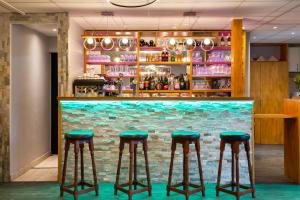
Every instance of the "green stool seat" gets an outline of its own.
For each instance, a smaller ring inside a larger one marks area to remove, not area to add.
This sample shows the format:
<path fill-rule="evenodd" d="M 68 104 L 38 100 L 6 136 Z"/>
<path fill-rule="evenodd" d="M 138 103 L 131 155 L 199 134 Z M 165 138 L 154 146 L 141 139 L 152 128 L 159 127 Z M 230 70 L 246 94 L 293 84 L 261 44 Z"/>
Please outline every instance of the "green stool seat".
<path fill-rule="evenodd" d="M 70 131 L 66 133 L 65 134 L 65 138 L 72 139 L 88 139 L 94 136 L 94 133 L 88 130 L 72 130 L 74 131 Z"/>
<path fill-rule="evenodd" d="M 200 134 L 199 132 L 191 131 L 184 131 L 181 130 L 177 131 L 173 131 L 171 135 L 172 138 L 175 139 L 186 139 L 195 140 L 200 138 Z"/>
<path fill-rule="evenodd" d="M 123 132 L 122 131 L 119 135 L 121 138 L 126 139 L 135 139 L 139 140 L 142 139 L 146 139 L 148 137 L 148 133 L 144 131 L 140 130 L 128 130 Z"/>
<path fill-rule="evenodd" d="M 235 141 L 248 141 L 250 139 L 250 135 L 249 134 L 244 132 L 239 132 L 229 131 L 227 132 L 223 132 L 220 134 L 220 138 L 226 141 L 232 142 Z"/>

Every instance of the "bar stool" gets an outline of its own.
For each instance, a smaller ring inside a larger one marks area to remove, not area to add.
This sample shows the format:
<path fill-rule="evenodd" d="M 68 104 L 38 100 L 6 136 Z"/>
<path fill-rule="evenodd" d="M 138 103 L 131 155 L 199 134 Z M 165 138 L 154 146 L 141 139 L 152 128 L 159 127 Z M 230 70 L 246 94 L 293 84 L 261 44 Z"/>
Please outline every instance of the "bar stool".
<path fill-rule="evenodd" d="M 219 191 L 234 195 L 236 198 L 238 200 L 241 198 L 239 197 L 248 193 L 252 193 L 252 197 L 255 198 L 255 190 L 253 178 L 252 169 L 250 158 L 250 142 L 249 144 L 250 135 L 246 133 L 242 132 L 222 132 L 220 135 L 221 140 L 220 145 L 220 158 L 219 163 L 218 176 L 216 190 L 216 195 L 219 196 Z M 232 155 L 232 179 L 231 183 L 220 186 L 221 177 L 222 169 L 222 165 L 223 153 L 225 149 L 225 144 L 227 143 L 231 145 Z M 244 144 L 245 149 L 247 156 L 249 174 L 250 182 L 250 188 L 249 186 L 241 185 L 239 182 L 239 156 L 240 148 L 239 148 L 242 143 Z M 236 170 L 236 176 L 235 178 L 235 174 L 234 169 Z M 225 188 L 230 187 L 231 187 L 231 190 Z M 240 192 L 240 188 L 245 189 L 241 191 Z M 236 183 L 234 180 L 236 178 Z"/>
<path fill-rule="evenodd" d="M 202 168 L 200 154 L 200 143 L 199 141 L 200 137 L 200 133 L 196 132 L 188 131 L 174 131 L 171 135 L 172 139 L 171 152 L 171 160 L 170 165 L 168 182 L 167 189 L 167 196 L 169 196 L 171 191 L 178 192 L 176 193 L 184 194 L 186 198 L 186 200 L 188 200 L 190 195 L 201 191 L 204 198 L 205 194 L 205 188 L 203 178 Z M 183 148 L 183 182 L 178 184 L 172 185 L 171 186 L 172 181 L 173 165 L 175 152 L 176 150 L 176 145 L 177 143 L 182 144 Z M 201 185 L 197 185 L 189 182 L 189 145 L 192 144 L 194 142 L 197 155 L 198 164 L 198 168 L 200 179 L 200 181 Z M 181 186 L 183 186 L 183 191 L 177 188 Z M 190 190 L 189 187 L 193 187 L 195 189 Z"/>
<path fill-rule="evenodd" d="M 119 157 L 116 177 L 116 181 L 114 187 L 114 194 L 117 195 L 117 191 L 119 190 L 124 193 L 128 194 L 129 200 L 133 199 L 131 195 L 143 192 L 148 191 L 148 195 L 151 196 L 152 194 L 152 188 L 150 180 L 150 176 L 148 160 L 147 151 L 148 150 L 147 143 L 148 133 L 144 131 L 138 130 L 130 130 L 120 133 Z M 147 185 L 146 185 L 142 183 L 137 180 L 137 147 L 138 143 L 142 143 L 143 144 L 143 148 L 145 160 L 146 173 L 147 179 Z M 119 184 L 120 174 L 121 163 L 124 146 L 127 143 L 129 146 L 130 157 L 129 174 L 129 180 L 128 182 L 123 184 Z M 138 185 L 143 187 L 141 189 L 137 189 Z M 134 173 L 134 177 L 132 177 L 132 173 Z M 128 185 L 129 189 L 125 189 Z M 132 186 L 134 186 L 134 189 L 132 189 Z"/>
<path fill-rule="evenodd" d="M 60 195 L 63 196 L 63 193 L 66 192 L 74 195 L 74 199 L 76 200 L 78 199 L 78 195 L 90 192 L 94 190 L 97 196 L 98 196 L 98 186 L 96 174 L 96 168 L 95 164 L 94 153 L 93 136 L 94 136 L 93 132 L 86 130 L 75 130 L 69 132 L 65 134 L 65 158 L 63 166 L 62 180 L 60 188 Z M 88 143 L 92 162 L 92 166 L 93 174 L 94 184 L 87 183 L 84 179 L 84 164 L 83 155 L 84 143 Z M 64 185 L 65 183 L 66 173 L 68 154 L 70 144 L 74 144 L 75 162 L 74 183 L 69 185 Z M 79 151 L 80 149 L 81 165 L 81 179 L 79 183 L 78 182 L 78 157 Z M 78 188 L 78 184 L 79 185 L 81 186 L 81 190 L 79 192 Z M 88 186 L 88 188 L 84 190 L 84 186 Z M 72 187 L 74 187 L 74 190 L 71 190 Z"/>

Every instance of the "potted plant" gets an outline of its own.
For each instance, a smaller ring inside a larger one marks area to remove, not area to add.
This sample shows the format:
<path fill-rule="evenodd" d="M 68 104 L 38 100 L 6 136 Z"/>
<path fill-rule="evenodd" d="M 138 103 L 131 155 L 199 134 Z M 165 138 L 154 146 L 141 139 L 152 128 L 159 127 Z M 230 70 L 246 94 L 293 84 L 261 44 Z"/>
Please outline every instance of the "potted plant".
<path fill-rule="evenodd" d="M 297 89 L 299 90 L 293 94 L 295 95 L 292 96 L 300 97 L 300 91 L 299 93 L 300 85 L 300 75 L 296 75 L 295 79 L 294 77 L 294 81 L 296 88 Z"/>

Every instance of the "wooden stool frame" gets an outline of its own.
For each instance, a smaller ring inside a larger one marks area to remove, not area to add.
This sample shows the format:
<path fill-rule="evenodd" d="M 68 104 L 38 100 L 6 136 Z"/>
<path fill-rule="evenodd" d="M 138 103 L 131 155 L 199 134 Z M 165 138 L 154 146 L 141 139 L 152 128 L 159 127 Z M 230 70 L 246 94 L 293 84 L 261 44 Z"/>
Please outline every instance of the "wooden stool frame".
<path fill-rule="evenodd" d="M 127 194 L 129 199 L 130 200 L 132 199 L 132 195 L 135 194 L 143 192 L 148 191 L 148 195 L 151 196 L 152 194 L 152 188 L 150 178 L 150 173 L 149 168 L 148 157 L 147 153 L 148 149 L 147 142 L 147 138 L 143 139 L 138 139 L 134 138 L 132 139 L 128 139 L 120 138 L 119 153 L 119 157 L 117 169 L 116 180 L 114 187 L 114 194 L 117 195 L 118 190 Z M 138 143 L 142 143 L 143 145 L 144 156 L 145 160 L 145 164 L 147 180 L 147 185 L 146 185 L 142 183 L 137 180 L 137 149 Z M 123 152 L 125 144 L 129 145 L 130 160 L 129 171 L 129 180 L 128 182 L 123 184 L 119 184 L 120 174 L 121 164 Z M 142 187 L 141 189 L 137 189 L 138 185 Z M 129 189 L 126 189 L 123 187 L 127 187 L 128 185 Z M 133 173 L 133 178 L 132 176 Z M 133 188 L 131 187 L 134 186 Z"/>
<path fill-rule="evenodd" d="M 60 188 L 60 196 L 63 196 L 63 193 L 66 192 L 74 195 L 74 199 L 77 200 L 79 194 L 82 194 L 90 192 L 94 190 L 97 196 L 99 195 L 98 188 L 99 190 L 98 186 L 96 174 L 96 168 L 94 156 L 94 150 L 93 137 L 89 137 L 91 138 L 83 139 L 74 139 L 66 138 L 65 147 L 65 158 L 63 166 L 62 180 Z M 89 147 L 90 154 L 92 162 L 92 166 L 93 174 L 94 184 L 89 183 L 84 180 L 84 164 L 83 155 L 84 143 L 88 143 Z M 65 185 L 66 171 L 67 165 L 68 153 L 70 146 L 70 144 L 74 144 L 75 161 L 74 182 L 74 183 L 69 185 Z M 78 183 L 78 156 L 80 150 L 81 166 L 81 179 Z M 81 190 L 79 192 L 78 188 L 78 184 L 79 185 L 81 186 Z M 84 190 L 84 186 L 88 186 L 90 188 L 85 189 Z M 72 187 L 74 187 L 74 190 L 71 190 Z"/>
<path fill-rule="evenodd" d="M 181 194 L 185 194 L 186 200 L 188 200 L 190 195 L 198 192 L 202 192 L 202 195 L 204 198 L 205 194 L 205 188 L 203 178 L 202 168 L 200 154 L 200 144 L 199 139 L 188 139 L 178 138 L 174 138 L 172 139 L 171 152 L 171 160 L 170 165 L 168 182 L 167 189 L 167 196 L 171 195 L 170 194 L 170 191 L 176 192 Z M 173 166 L 175 153 L 176 149 L 176 145 L 177 143 L 182 144 L 183 148 L 183 182 L 171 186 L 172 182 Z M 200 180 L 201 185 L 197 185 L 189 182 L 189 145 L 191 144 L 194 142 L 196 151 L 197 157 Z M 181 186 L 183 186 L 183 190 L 177 188 Z M 191 190 L 188 188 L 192 187 L 196 189 Z"/>
<path fill-rule="evenodd" d="M 219 196 L 219 191 L 223 192 L 236 196 L 236 199 L 239 200 L 241 196 L 250 193 L 252 193 L 252 198 L 255 198 L 255 191 L 254 182 L 251 163 L 250 158 L 250 145 L 249 140 L 237 141 L 226 141 L 222 139 L 221 138 L 220 147 L 220 158 L 219 162 L 218 175 L 216 189 L 216 196 Z M 231 145 L 232 155 L 231 154 L 232 160 L 232 178 L 231 183 L 222 185 L 220 185 L 221 180 L 222 166 L 223 155 L 225 148 L 225 144 L 228 143 Z M 242 143 L 244 144 L 245 149 L 247 157 L 248 166 L 250 182 L 250 188 L 249 186 L 241 185 L 239 181 L 239 158 L 240 148 L 239 148 Z M 231 186 L 231 190 L 227 189 L 225 189 Z M 240 188 L 245 189 L 242 191 L 240 191 Z"/>

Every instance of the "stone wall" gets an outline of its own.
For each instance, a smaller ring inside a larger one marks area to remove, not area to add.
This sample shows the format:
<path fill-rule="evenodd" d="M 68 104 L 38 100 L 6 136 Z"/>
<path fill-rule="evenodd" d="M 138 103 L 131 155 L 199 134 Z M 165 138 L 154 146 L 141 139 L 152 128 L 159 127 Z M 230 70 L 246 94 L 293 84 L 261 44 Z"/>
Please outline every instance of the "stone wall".
<path fill-rule="evenodd" d="M 216 183 L 217 171 L 219 155 L 219 134 L 223 131 L 243 131 L 250 134 L 252 133 L 252 101 L 139 101 L 123 101 L 67 101 L 62 103 L 63 133 L 75 129 L 85 129 L 92 130 L 95 134 L 94 140 L 95 146 L 95 152 L 98 177 L 101 181 L 105 181 L 114 182 L 118 157 L 119 133 L 124 130 L 137 129 L 143 130 L 149 133 L 148 143 L 149 149 L 149 157 L 151 178 L 152 182 L 166 182 L 169 168 L 171 141 L 170 133 L 175 130 L 188 130 L 199 131 L 201 134 L 201 156 L 205 182 L 208 183 Z M 178 182 L 182 181 L 182 147 L 178 145 L 177 147 L 174 166 L 174 182 Z M 231 176 L 231 152 L 229 146 L 226 146 L 225 159 L 223 163 L 223 172 L 222 177 L 223 181 L 229 181 Z M 244 148 L 241 145 L 240 166 L 240 174 L 241 182 L 245 183 L 249 182 L 247 165 Z M 190 161 L 190 177 L 192 181 L 199 181 L 197 168 L 196 157 L 194 146 L 191 146 Z M 145 175 L 144 160 L 141 145 L 138 146 L 138 175 L 139 179 L 145 180 Z M 123 155 L 121 180 L 124 182 L 128 179 L 128 146 L 125 146 L 125 155 Z M 73 180 L 74 169 L 73 148 L 72 146 L 69 153 L 71 157 L 68 162 L 68 175 L 69 180 Z M 85 150 L 85 172 L 87 179 L 91 179 L 91 164 L 87 147 Z"/>
<path fill-rule="evenodd" d="M 10 181 L 10 175 L 9 168 L 10 170 L 9 149 L 9 132 L 10 126 L 9 122 L 10 104 L 10 24 L 31 24 L 33 23 L 38 24 L 57 24 L 58 34 L 57 38 L 58 40 L 57 48 L 58 56 L 58 70 L 59 94 L 63 95 L 67 88 L 68 78 L 68 36 L 69 18 L 67 13 L 45 13 L 20 15 L 7 13 L 8 14 L 0 14 L 0 86 L 0 182 L 5 182 Z"/>

